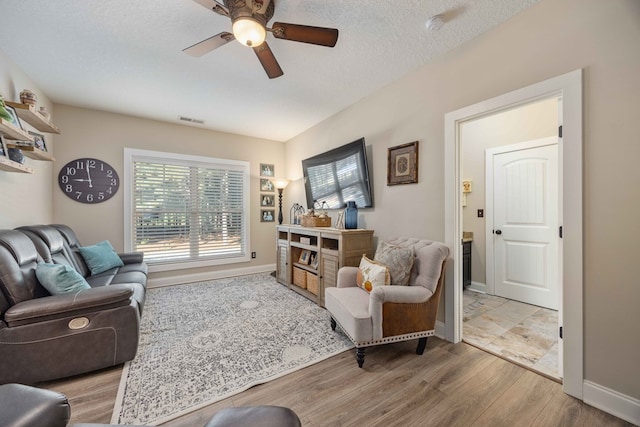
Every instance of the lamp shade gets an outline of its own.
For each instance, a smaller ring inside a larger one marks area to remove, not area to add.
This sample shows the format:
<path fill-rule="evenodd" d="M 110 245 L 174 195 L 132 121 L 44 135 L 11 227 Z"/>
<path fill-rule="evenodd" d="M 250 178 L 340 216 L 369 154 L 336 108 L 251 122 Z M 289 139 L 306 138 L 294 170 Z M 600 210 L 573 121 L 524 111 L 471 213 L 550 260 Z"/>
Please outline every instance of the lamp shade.
<path fill-rule="evenodd" d="M 256 47 L 263 43 L 266 37 L 266 28 L 254 19 L 247 17 L 243 17 L 235 20 L 232 26 L 232 31 L 234 36 L 238 41 L 246 46 L 252 47 Z"/>
<path fill-rule="evenodd" d="M 279 189 L 283 189 L 288 185 L 289 181 L 288 179 L 284 178 L 274 178 L 271 180 L 275 187 L 275 188 Z"/>

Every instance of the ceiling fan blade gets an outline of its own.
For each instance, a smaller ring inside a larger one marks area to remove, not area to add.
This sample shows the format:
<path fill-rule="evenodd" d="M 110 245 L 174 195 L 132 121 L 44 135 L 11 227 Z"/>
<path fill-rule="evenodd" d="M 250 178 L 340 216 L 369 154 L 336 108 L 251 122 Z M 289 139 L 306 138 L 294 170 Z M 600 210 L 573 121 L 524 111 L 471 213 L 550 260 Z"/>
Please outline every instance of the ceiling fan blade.
<path fill-rule="evenodd" d="M 269 78 L 271 79 L 279 77 L 283 75 L 283 72 L 271 50 L 266 42 L 264 42 L 258 46 L 253 48 L 253 49 L 262 65 Z"/>
<path fill-rule="evenodd" d="M 235 39 L 233 34 L 226 32 L 222 32 L 218 34 L 211 37 L 186 48 L 182 51 L 188 54 L 195 57 L 199 57 Z"/>
<path fill-rule="evenodd" d="M 229 12 L 227 8 L 223 5 L 215 0 L 193 0 L 197 3 L 208 9 L 213 11 L 224 16 L 229 16 Z"/>
<path fill-rule="evenodd" d="M 285 23 L 275 22 L 272 27 L 272 33 L 277 38 L 300 42 L 330 47 L 334 47 L 338 38 L 338 29 L 318 27 Z"/>

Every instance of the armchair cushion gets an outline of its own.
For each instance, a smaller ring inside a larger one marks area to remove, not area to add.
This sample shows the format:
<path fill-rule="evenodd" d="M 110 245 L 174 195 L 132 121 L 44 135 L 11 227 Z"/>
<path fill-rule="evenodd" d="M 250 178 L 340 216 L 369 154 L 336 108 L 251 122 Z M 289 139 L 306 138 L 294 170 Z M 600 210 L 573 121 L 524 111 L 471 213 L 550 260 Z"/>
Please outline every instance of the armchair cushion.
<path fill-rule="evenodd" d="M 375 254 L 374 260 L 388 267 L 391 278 L 391 284 L 404 286 L 409 285 L 409 283 L 414 262 L 414 250 L 410 247 L 403 247 L 390 244 L 384 241 L 380 241 Z"/>
<path fill-rule="evenodd" d="M 61 264 L 39 263 L 36 268 L 36 275 L 41 285 L 53 295 L 77 292 L 84 289 L 90 289 L 90 286 L 84 278 L 73 268 L 67 265 Z"/>
<path fill-rule="evenodd" d="M 115 251 L 109 241 L 106 240 L 91 246 L 81 247 L 79 249 L 92 275 L 96 275 L 116 267 L 121 267 L 125 264 Z"/>
<path fill-rule="evenodd" d="M 356 278 L 357 285 L 370 293 L 374 288 L 391 284 L 390 283 L 390 277 L 388 268 L 384 265 L 369 259 L 363 254 L 359 267 Z"/>

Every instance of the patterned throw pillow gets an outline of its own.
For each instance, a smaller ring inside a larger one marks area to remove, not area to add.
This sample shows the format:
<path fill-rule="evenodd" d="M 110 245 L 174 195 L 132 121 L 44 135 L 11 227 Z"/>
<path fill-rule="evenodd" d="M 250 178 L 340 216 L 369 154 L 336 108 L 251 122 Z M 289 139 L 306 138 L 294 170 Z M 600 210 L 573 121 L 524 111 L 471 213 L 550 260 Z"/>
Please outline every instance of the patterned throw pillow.
<path fill-rule="evenodd" d="M 403 247 L 390 244 L 380 240 L 375 255 L 374 260 L 382 264 L 386 265 L 389 270 L 392 285 L 408 285 L 411 277 L 411 272 L 413 265 L 415 256 L 411 247 Z"/>
<path fill-rule="evenodd" d="M 363 254 L 359 267 L 356 279 L 357 285 L 368 292 L 372 292 L 373 288 L 390 284 L 390 277 L 388 269 L 383 265 L 369 259 Z"/>

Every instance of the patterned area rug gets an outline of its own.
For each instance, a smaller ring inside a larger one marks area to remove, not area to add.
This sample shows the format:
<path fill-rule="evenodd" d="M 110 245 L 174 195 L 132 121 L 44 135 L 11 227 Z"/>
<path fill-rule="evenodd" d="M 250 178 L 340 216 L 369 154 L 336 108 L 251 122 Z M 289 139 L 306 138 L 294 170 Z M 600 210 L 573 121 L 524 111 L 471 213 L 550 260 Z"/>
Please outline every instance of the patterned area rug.
<path fill-rule="evenodd" d="M 163 288 L 149 289 L 141 322 L 141 334 L 138 352 L 135 359 L 125 365 L 111 423 L 119 424 L 159 424 L 182 415 L 325 359 L 354 347 L 344 336 L 331 330 L 328 312 L 314 303 L 279 284 L 268 273 Z"/>

